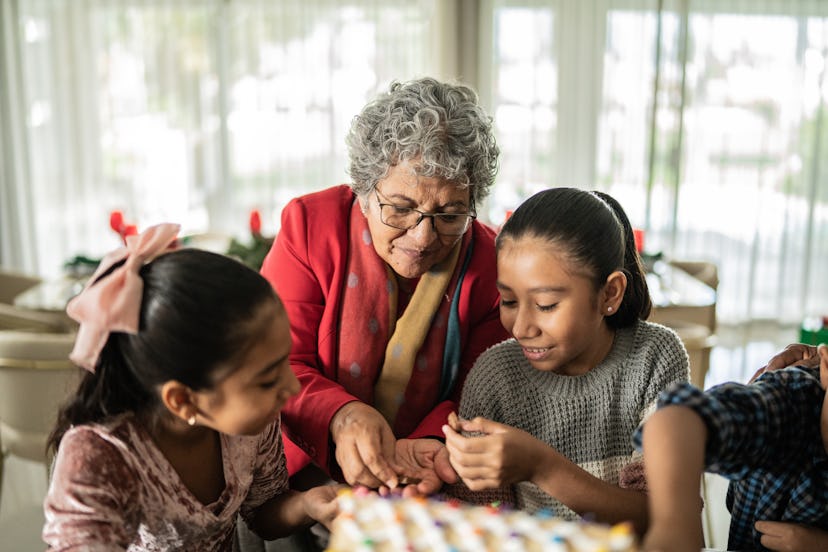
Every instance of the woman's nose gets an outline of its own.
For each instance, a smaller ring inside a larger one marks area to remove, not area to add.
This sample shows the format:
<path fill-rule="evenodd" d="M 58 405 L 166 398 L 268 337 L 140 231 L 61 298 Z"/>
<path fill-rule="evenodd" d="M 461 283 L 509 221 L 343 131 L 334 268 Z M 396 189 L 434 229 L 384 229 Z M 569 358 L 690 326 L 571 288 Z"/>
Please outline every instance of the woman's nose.
<path fill-rule="evenodd" d="M 434 221 L 433 217 L 423 217 L 417 225 L 407 231 L 408 233 L 418 244 L 427 245 L 433 241 L 438 236 L 434 226 Z"/>

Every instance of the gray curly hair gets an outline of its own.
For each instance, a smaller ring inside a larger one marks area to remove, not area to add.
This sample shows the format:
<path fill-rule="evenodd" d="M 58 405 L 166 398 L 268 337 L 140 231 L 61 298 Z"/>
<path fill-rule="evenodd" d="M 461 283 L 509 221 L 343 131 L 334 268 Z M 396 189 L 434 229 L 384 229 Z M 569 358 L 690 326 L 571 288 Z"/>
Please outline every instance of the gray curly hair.
<path fill-rule="evenodd" d="M 442 83 L 430 77 L 402 83 L 393 81 L 387 93 L 383 93 L 364 107 L 361 113 L 354 118 L 346 139 L 350 160 L 348 172 L 353 182 L 351 186 L 357 195 L 364 196 L 374 190 L 379 180 L 385 177 L 391 167 L 415 159 L 415 171 L 421 176 L 442 178 L 461 186 L 469 186 L 472 206 L 480 205 L 489 192 L 498 169 L 499 150 L 492 131 L 492 120 L 479 105 L 476 92 L 465 85 Z"/>

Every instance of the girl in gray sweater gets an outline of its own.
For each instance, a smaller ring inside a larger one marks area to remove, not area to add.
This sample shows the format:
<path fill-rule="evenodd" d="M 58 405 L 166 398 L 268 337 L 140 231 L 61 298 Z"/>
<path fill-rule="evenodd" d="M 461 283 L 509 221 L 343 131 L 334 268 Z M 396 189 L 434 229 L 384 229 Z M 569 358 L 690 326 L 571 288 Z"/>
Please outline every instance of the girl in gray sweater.
<path fill-rule="evenodd" d="M 517 507 L 533 511 L 545 508 L 570 519 L 589 514 L 599 521 L 611 523 L 631 520 L 640 534 L 647 528 L 646 498 L 641 478 L 640 454 L 635 451 L 630 436 L 656 400 L 658 393 L 672 382 L 689 380 L 688 356 L 677 335 L 669 328 L 645 321 L 651 311 L 651 300 L 629 222 L 621 206 L 607 194 L 557 187 L 539 193 L 525 201 L 506 222 L 497 240 L 498 287 L 501 294 L 500 319 L 513 338 L 494 346 L 480 356 L 465 383 L 458 418 L 452 417 L 444 429 L 452 466 L 470 491 L 505 492 Z"/>

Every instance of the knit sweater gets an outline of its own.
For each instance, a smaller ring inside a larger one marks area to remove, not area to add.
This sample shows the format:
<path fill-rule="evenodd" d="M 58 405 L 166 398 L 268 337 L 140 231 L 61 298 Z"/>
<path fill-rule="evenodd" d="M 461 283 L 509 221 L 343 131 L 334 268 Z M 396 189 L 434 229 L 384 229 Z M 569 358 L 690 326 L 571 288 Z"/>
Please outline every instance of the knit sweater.
<path fill-rule="evenodd" d="M 479 357 L 464 385 L 459 413 L 462 418 L 470 419 L 479 416 L 523 430 L 549 445 L 589 473 L 610 484 L 619 485 L 619 474 L 624 467 L 642 458 L 634 449 L 631 436 L 647 412 L 654 407 L 658 394 L 671 383 L 689 379 L 688 356 L 679 338 L 672 330 L 658 324 L 641 321 L 631 327 L 617 330 L 610 352 L 600 364 L 585 374 L 569 376 L 534 369 L 525 357 L 519 344 L 511 339 L 491 347 Z M 577 519 L 574 512 L 530 482 L 520 482 L 514 490 L 517 507 L 531 511 L 547 509 L 566 519 Z"/>

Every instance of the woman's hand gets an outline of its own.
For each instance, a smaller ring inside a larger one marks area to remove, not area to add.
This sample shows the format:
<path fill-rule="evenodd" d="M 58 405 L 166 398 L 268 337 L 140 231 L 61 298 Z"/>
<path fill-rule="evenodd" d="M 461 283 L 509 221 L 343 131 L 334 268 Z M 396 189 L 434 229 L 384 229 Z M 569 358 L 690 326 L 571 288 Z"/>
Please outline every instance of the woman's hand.
<path fill-rule="evenodd" d="M 771 371 L 785 368 L 797 364 L 811 367 L 815 367 L 819 365 L 819 358 L 817 354 L 817 347 L 798 343 L 788 345 L 785 349 L 771 358 L 767 365 L 761 368 L 750 378 L 750 383 L 767 371 Z"/>
<path fill-rule="evenodd" d="M 501 487 L 523 481 L 531 481 L 535 476 L 535 469 L 544 464 L 552 450 L 544 443 L 522 430 L 479 417 L 469 420 L 461 420 L 450 417 L 450 423 L 442 427 L 446 436 L 446 445 L 451 465 L 470 490 L 475 491 Z M 480 436 L 464 437 L 459 431 L 482 433 Z"/>
<path fill-rule="evenodd" d="M 426 495 L 433 494 L 440 490 L 444 482 L 455 483 L 458 478 L 450 463 L 448 452 L 444 444 L 435 439 L 425 438 L 418 439 L 399 439 L 396 444 L 395 467 L 401 478 L 401 486 L 406 480 L 413 481 L 402 488 L 403 496 Z"/>
<path fill-rule="evenodd" d="M 763 521 L 757 521 L 754 527 L 762 534 L 760 543 L 768 549 L 776 551 L 799 552 L 807 552 L 819 550 L 828 550 L 828 532 L 816 528 L 794 523 Z"/>
<path fill-rule="evenodd" d="M 312 488 L 303 493 L 302 500 L 303 506 L 307 515 L 311 518 L 321 523 L 330 531 L 332 523 L 338 512 L 336 500 L 337 494 L 339 490 L 347 487 L 344 485 L 325 485 Z"/>
<path fill-rule="evenodd" d="M 336 446 L 336 459 L 346 481 L 351 485 L 361 485 L 375 489 L 384 485 L 390 488 L 395 488 L 399 480 L 390 460 L 394 458 L 396 440 L 389 425 L 383 416 L 372 407 L 358 401 L 353 401 L 340 408 L 333 417 L 330 426 L 331 436 Z"/>

